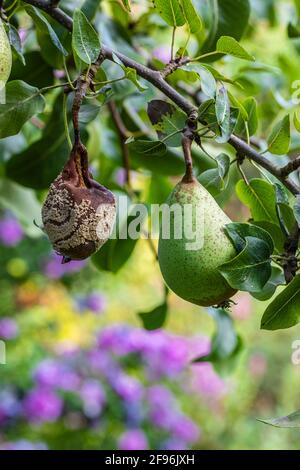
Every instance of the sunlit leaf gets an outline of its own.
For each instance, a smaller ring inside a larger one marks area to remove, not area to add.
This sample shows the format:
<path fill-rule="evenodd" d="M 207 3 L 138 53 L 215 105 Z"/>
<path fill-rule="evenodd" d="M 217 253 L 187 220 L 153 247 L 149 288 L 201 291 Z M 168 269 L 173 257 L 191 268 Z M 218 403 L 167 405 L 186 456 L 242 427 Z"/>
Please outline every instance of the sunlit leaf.
<path fill-rule="evenodd" d="M 278 155 L 285 155 L 289 151 L 290 143 L 290 119 L 288 114 L 280 121 L 276 124 L 268 140 L 268 148 L 269 152 Z"/>
<path fill-rule="evenodd" d="M 168 25 L 175 27 L 184 25 L 187 22 L 184 15 L 180 4 L 178 0 L 153 0 L 154 7 L 159 14 Z"/>
<path fill-rule="evenodd" d="M 219 52 L 243 59 L 251 61 L 255 61 L 254 57 L 249 54 L 233 37 L 227 36 L 222 36 L 218 39 L 216 49 Z"/>
<path fill-rule="evenodd" d="M 292 281 L 272 302 L 267 308 L 262 318 L 261 325 L 261 329 L 273 330 L 289 328 L 299 323 L 300 319 L 300 275 L 297 275 Z"/>

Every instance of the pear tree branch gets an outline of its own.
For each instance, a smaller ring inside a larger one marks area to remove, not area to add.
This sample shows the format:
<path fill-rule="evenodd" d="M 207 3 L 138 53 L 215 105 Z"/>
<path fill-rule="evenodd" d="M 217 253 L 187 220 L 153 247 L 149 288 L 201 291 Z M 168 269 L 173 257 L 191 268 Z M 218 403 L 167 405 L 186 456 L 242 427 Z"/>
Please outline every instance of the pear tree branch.
<path fill-rule="evenodd" d="M 182 64 L 175 60 L 168 64 L 163 71 L 156 71 L 144 65 L 139 63 L 119 52 L 113 50 L 106 45 L 102 45 L 101 54 L 107 59 L 113 61 L 113 53 L 122 61 L 125 66 L 135 69 L 138 75 L 151 83 L 171 100 L 189 116 L 197 111 L 196 107 L 169 84 L 165 80 L 166 77 Z M 281 168 L 271 162 L 249 145 L 237 136 L 232 135 L 228 142 L 236 151 L 239 155 L 254 161 L 276 177 L 295 195 L 300 194 L 300 188 L 288 177 L 290 173 L 300 167 L 300 157 Z M 25 0 L 26 3 L 30 4 L 44 11 L 71 32 L 72 30 L 72 18 L 68 15 L 51 0 Z M 187 63 L 187 58 L 182 58 L 182 62 Z"/>

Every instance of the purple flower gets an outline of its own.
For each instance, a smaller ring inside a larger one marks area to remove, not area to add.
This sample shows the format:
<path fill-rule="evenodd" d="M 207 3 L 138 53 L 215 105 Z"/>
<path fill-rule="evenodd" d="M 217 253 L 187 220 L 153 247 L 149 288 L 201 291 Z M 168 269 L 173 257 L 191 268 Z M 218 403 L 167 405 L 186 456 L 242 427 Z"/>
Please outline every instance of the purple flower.
<path fill-rule="evenodd" d="M 123 168 L 119 168 L 114 174 L 114 179 L 119 186 L 124 186 L 126 182 L 126 172 Z"/>
<path fill-rule="evenodd" d="M 132 429 L 124 432 L 120 437 L 118 443 L 118 449 L 123 450 L 144 450 L 148 449 L 148 442 L 146 437 L 144 433 L 139 429 Z"/>
<path fill-rule="evenodd" d="M 68 263 L 63 264 L 61 263 L 62 259 L 60 255 L 53 253 L 51 257 L 44 266 L 43 271 L 46 276 L 51 279 L 58 279 L 67 274 L 79 271 L 86 265 L 87 260 L 73 260 Z"/>
<path fill-rule="evenodd" d="M 186 442 L 192 443 L 198 440 L 200 435 L 199 429 L 193 421 L 187 417 L 183 415 L 179 415 L 173 424 L 172 431 L 172 435 L 176 438 Z"/>
<path fill-rule="evenodd" d="M 105 310 L 106 304 L 105 298 L 102 294 L 95 292 L 94 292 L 84 297 L 78 297 L 76 300 L 78 310 L 81 311 L 87 309 L 91 311 L 96 314 L 101 314 Z"/>
<path fill-rule="evenodd" d="M 80 379 L 77 373 L 71 370 L 68 366 L 57 361 L 52 359 L 46 359 L 40 363 L 37 367 L 34 372 L 34 377 L 39 386 L 46 387 L 51 387 L 64 390 L 77 390 L 80 382 Z"/>
<path fill-rule="evenodd" d="M 23 28 L 20 28 L 18 31 L 22 46 L 23 46 L 26 40 L 27 36 L 27 29 Z"/>
<path fill-rule="evenodd" d="M 18 415 L 20 411 L 20 404 L 17 398 L 13 392 L 5 389 L 0 391 L 0 421 L 1 423 L 1 418 L 4 419 L 13 417 Z"/>
<path fill-rule="evenodd" d="M 63 406 L 63 403 L 56 393 L 49 389 L 45 387 L 38 387 L 31 390 L 24 400 L 23 405 L 23 410 L 25 415 L 30 422 L 40 423 L 47 422 L 52 422 L 58 419 L 61 414 Z"/>
<path fill-rule="evenodd" d="M 105 402 L 105 393 L 100 383 L 95 379 L 88 379 L 83 382 L 80 392 L 80 395 L 83 401 L 84 407 L 84 412 L 87 417 L 92 418 L 99 416 L 102 410 L 103 406 Z"/>
<path fill-rule="evenodd" d="M 47 446 L 45 443 L 41 442 L 31 442 L 27 440 L 23 439 L 17 441 L 13 442 L 6 443 L 0 446 L 1 451 L 2 450 L 17 450 L 15 451 L 22 450 L 47 450 Z"/>
<path fill-rule="evenodd" d="M 188 450 L 188 448 L 187 443 L 179 439 L 173 437 L 167 440 L 163 443 L 161 448 L 164 450 Z"/>
<path fill-rule="evenodd" d="M 188 364 L 189 353 L 189 349 L 186 339 L 171 335 L 161 331 L 149 333 L 148 340 L 145 344 L 142 354 L 148 365 L 149 372 L 152 379 L 157 379 L 163 376 L 173 377 L 181 372 Z"/>
<path fill-rule="evenodd" d="M 0 241 L 3 245 L 8 246 L 15 246 L 22 240 L 23 236 L 23 230 L 21 226 L 17 220 L 14 217 L 8 216 L 0 220 Z"/>
<path fill-rule="evenodd" d="M 87 356 L 88 363 L 93 373 L 101 373 L 105 378 L 109 380 L 113 380 L 115 376 L 119 373 L 120 370 L 118 365 L 110 355 L 107 352 L 96 349 L 97 350 L 90 350 Z"/>
<path fill-rule="evenodd" d="M 174 395 L 165 386 L 161 385 L 155 385 L 150 387 L 147 391 L 147 398 L 149 409 L 149 417 L 152 423 L 156 426 L 163 429 L 167 430 L 171 430 L 173 425 L 174 420 L 178 412 L 177 406 Z"/>
<path fill-rule="evenodd" d="M 126 401 L 137 401 L 141 399 L 143 395 L 143 389 L 142 385 L 138 380 L 123 373 L 121 373 L 114 378 L 112 384 L 111 384 L 116 392 L 120 397 Z"/>
<path fill-rule="evenodd" d="M 15 338 L 18 336 L 19 330 L 18 326 L 15 320 L 11 318 L 7 317 L 2 317 L 0 320 L 0 338 L 6 340 L 10 340 Z"/>
<path fill-rule="evenodd" d="M 107 350 L 113 352 L 114 354 L 122 356 L 132 352 L 132 348 L 130 342 L 130 336 L 131 328 L 126 325 L 113 325 L 102 330 L 98 338 L 97 344 L 100 350 Z"/>
<path fill-rule="evenodd" d="M 60 364 L 56 361 L 52 359 L 45 359 L 38 365 L 33 374 L 35 380 L 40 386 L 57 387 L 61 372 L 61 368 Z"/>

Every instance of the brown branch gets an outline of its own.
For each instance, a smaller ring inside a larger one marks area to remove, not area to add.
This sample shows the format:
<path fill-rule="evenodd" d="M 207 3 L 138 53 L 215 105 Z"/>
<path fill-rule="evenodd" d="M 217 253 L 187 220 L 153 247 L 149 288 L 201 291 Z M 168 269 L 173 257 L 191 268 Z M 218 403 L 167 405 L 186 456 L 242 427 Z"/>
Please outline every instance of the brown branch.
<path fill-rule="evenodd" d="M 159 71 L 163 79 L 164 79 L 175 71 L 182 66 L 190 62 L 190 58 L 186 57 L 180 57 L 170 61 L 163 69 Z"/>
<path fill-rule="evenodd" d="M 119 135 L 121 145 L 123 162 L 123 166 L 125 171 L 126 177 L 126 182 L 129 188 L 131 187 L 130 166 L 128 146 L 125 143 L 129 133 L 126 127 L 118 110 L 114 101 L 110 101 L 108 104 L 109 109 L 116 128 Z"/>
<path fill-rule="evenodd" d="M 297 223 L 293 230 L 289 236 L 288 236 L 284 245 L 284 251 L 283 256 L 286 260 L 283 266 L 284 271 L 285 279 L 287 283 L 291 282 L 295 276 L 298 270 L 298 260 L 296 254 L 298 247 L 300 234 L 300 230 Z"/>
<path fill-rule="evenodd" d="M 285 177 L 289 175 L 291 173 L 299 169 L 300 165 L 300 155 L 293 160 L 281 168 L 281 173 L 283 177 Z"/>
<path fill-rule="evenodd" d="M 104 55 L 100 54 L 96 62 L 92 64 L 87 72 L 83 72 L 79 77 L 76 82 L 76 87 L 75 94 L 73 102 L 72 110 L 73 128 L 74 126 L 75 143 L 78 143 L 80 141 L 79 118 L 79 113 L 82 102 L 87 92 L 88 88 L 92 86 L 93 80 L 99 68 L 104 60 Z"/>

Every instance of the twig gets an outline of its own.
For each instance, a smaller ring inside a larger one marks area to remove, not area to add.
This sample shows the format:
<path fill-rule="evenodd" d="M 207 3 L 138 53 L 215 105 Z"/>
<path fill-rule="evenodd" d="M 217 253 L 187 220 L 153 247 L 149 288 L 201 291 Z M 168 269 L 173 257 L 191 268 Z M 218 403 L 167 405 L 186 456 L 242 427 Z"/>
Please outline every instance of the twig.
<path fill-rule="evenodd" d="M 298 270 L 298 260 L 296 254 L 298 247 L 300 234 L 300 230 L 297 223 L 293 230 L 289 236 L 288 236 L 284 245 L 284 251 L 283 256 L 286 257 L 286 261 L 283 266 L 284 271 L 285 279 L 287 283 L 291 282 L 295 276 Z"/>
<path fill-rule="evenodd" d="M 291 173 L 297 170 L 300 166 L 300 155 L 293 160 L 281 168 L 281 173 L 283 177 L 285 177 L 289 175 Z"/>
<path fill-rule="evenodd" d="M 119 135 L 121 145 L 123 161 L 123 166 L 125 171 L 126 177 L 126 182 L 128 187 L 131 188 L 130 166 L 128 146 L 125 143 L 129 133 L 126 127 L 118 110 L 114 101 L 110 101 L 108 104 L 109 109 L 116 128 Z"/>

